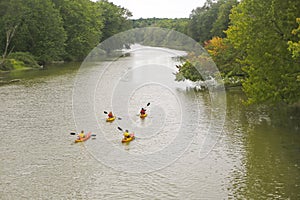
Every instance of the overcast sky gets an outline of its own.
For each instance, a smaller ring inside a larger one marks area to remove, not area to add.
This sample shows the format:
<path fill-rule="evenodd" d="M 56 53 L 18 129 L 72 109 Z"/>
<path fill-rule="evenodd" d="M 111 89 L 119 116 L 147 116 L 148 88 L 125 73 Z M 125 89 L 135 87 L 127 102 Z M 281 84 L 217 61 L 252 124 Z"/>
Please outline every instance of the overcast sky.
<path fill-rule="evenodd" d="M 159 18 L 188 18 L 191 13 L 192 10 L 198 7 L 199 7 L 203 6 L 206 1 L 207 0 L 108 0 L 108 1 L 113 3 L 116 5 L 126 8 L 130 11 L 131 11 L 133 15 L 132 19 L 145 18 L 150 18 L 154 17 Z"/>

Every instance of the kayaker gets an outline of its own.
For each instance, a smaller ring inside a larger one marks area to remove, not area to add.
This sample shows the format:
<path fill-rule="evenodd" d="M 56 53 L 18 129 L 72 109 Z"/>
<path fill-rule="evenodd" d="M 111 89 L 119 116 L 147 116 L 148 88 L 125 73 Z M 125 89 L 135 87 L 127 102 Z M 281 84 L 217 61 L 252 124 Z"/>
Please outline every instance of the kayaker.
<path fill-rule="evenodd" d="M 146 109 L 142 108 L 140 112 L 141 115 L 145 115 L 146 113 Z"/>
<path fill-rule="evenodd" d="M 123 135 L 124 137 L 124 139 L 126 139 L 130 138 L 130 135 L 128 130 L 126 130 Z"/>
<path fill-rule="evenodd" d="M 114 116 L 112 112 L 109 112 L 108 117 L 109 118 L 113 118 Z"/>
<path fill-rule="evenodd" d="M 85 135 L 83 130 L 82 129 L 81 133 L 78 134 L 78 138 L 80 139 L 81 138 L 85 138 Z"/>

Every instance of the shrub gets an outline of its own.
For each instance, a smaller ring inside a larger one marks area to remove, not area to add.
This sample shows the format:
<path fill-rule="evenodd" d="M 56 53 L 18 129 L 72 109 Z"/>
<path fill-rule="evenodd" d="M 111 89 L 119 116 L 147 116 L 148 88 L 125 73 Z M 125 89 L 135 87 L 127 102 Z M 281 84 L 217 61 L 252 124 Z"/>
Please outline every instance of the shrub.
<path fill-rule="evenodd" d="M 16 53 L 11 53 L 8 58 L 11 59 L 15 59 L 13 60 L 19 61 L 24 63 L 25 67 L 38 68 L 39 66 L 37 62 L 34 58 L 34 56 L 33 56 L 28 52 L 14 52 Z"/>

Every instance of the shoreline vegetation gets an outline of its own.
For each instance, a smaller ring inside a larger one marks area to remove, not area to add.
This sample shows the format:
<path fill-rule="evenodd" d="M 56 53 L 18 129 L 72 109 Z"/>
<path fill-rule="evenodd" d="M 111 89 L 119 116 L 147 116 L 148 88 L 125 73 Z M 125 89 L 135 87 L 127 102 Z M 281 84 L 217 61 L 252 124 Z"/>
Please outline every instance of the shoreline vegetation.
<path fill-rule="evenodd" d="M 21 71 L 42 69 L 49 64 L 57 61 L 68 62 L 81 62 L 94 47 L 119 33 L 137 28 L 154 27 L 177 31 L 188 36 L 203 47 L 208 53 L 216 64 L 227 89 L 233 88 L 240 88 L 247 95 L 247 104 L 258 104 L 262 103 L 295 105 L 299 103 L 300 95 L 300 22 L 299 13 L 300 1 L 294 1 L 287 4 L 280 1 L 267 0 L 263 1 L 255 0 L 219 0 L 215 1 L 207 0 L 204 5 L 191 11 L 189 18 L 177 19 L 156 18 L 142 19 L 130 19 L 132 13 L 127 9 L 113 4 L 105 0 L 100 0 L 95 2 L 88 0 L 72 1 L 50 0 L 17 0 L 13 1 L 3 0 L 0 4 L 0 74 L 7 73 L 11 71 Z M 204 57 L 191 55 L 177 68 L 176 81 L 188 80 L 196 82 L 204 79 L 194 68 L 206 70 L 206 66 L 201 63 Z M 115 50 L 127 48 L 135 42 L 127 38 L 120 37 L 117 42 L 98 50 L 99 55 L 111 55 Z M 147 38 L 143 45 L 159 44 L 175 39 L 162 36 L 159 31 L 155 31 L 151 39 Z M 146 39 L 147 33 L 142 33 Z"/>
<path fill-rule="evenodd" d="M 15 52 L 17 53 L 11 53 L 7 58 L 1 59 L 0 60 L 0 72 L 5 73 L 13 71 L 20 71 L 33 69 L 42 68 L 31 54 L 27 52 Z"/>

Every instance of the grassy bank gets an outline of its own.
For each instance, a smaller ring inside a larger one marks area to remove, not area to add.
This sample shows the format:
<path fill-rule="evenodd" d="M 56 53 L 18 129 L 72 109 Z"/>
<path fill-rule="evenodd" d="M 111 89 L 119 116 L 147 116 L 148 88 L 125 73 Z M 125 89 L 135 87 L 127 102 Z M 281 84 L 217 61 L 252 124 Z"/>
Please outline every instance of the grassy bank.
<path fill-rule="evenodd" d="M 30 54 L 26 52 L 15 52 L 17 53 L 13 53 L 6 58 L 4 58 L 0 59 L 0 71 L 3 72 L 19 71 L 32 69 L 34 68 L 38 68 L 40 67 L 34 57 Z"/>

